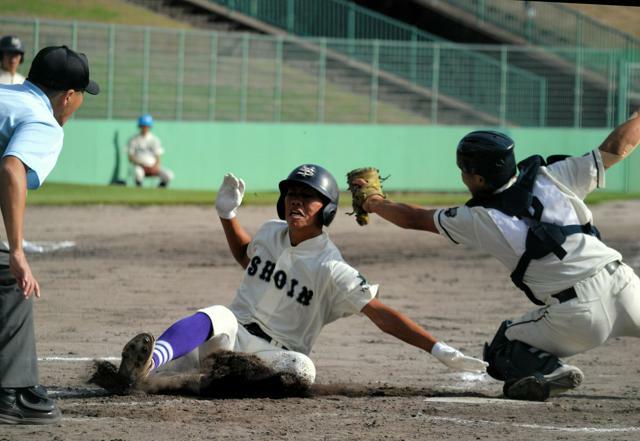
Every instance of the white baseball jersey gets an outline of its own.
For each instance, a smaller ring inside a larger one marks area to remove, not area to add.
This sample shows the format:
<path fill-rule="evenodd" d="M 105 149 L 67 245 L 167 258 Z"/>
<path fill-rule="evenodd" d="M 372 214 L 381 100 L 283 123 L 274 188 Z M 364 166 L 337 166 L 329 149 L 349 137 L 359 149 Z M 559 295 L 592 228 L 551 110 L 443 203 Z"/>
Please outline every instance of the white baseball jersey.
<path fill-rule="evenodd" d="M 13 74 L 0 68 L 0 84 L 23 84 L 25 80 L 24 76 L 17 72 Z"/>
<path fill-rule="evenodd" d="M 540 168 L 533 191 L 544 207 L 541 220 L 560 225 L 583 225 L 592 221 L 592 214 L 583 201 L 587 194 L 596 188 L 603 188 L 605 171 L 599 151 L 597 149 L 581 157 L 572 157 Z M 507 215 L 495 209 L 461 206 L 436 211 L 434 217 L 436 226 L 441 234 L 457 244 L 471 245 L 487 252 L 501 261 L 512 272 L 524 252 L 529 220 Z M 524 276 L 524 281 L 538 299 L 548 304 L 556 301 L 549 297 L 593 275 L 610 262 L 622 258 L 620 254 L 593 236 L 582 234 L 572 234 L 562 246 L 568 253 L 561 261 L 552 253 L 540 259 L 532 260 Z M 498 191 L 502 191 L 514 183 L 513 180 Z"/>
<path fill-rule="evenodd" d="M 138 134 L 130 138 L 128 142 L 128 151 L 129 155 L 134 157 L 135 161 L 142 166 L 151 167 L 155 165 L 158 159 L 164 152 L 159 139 L 149 131 L 143 136 L 142 134 Z"/>
<path fill-rule="evenodd" d="M 339 318 L 358 313 L 377 295 L 379 285 L 370 285 L 359 272 L 345 262 L 337 248 L 325 233 L 303 242 L 294 247 L 290 243 L 287 224 L 283 221 L 273 220 L 265 223 L 256 234 L 249 245 L 247 253 L 250 258 L 243 281 L 230 308 L 240 323 L 247 324 L 253 322 L 258 323 L 265 332 L 292 350 L 308 355 L 323 326 Z"/>

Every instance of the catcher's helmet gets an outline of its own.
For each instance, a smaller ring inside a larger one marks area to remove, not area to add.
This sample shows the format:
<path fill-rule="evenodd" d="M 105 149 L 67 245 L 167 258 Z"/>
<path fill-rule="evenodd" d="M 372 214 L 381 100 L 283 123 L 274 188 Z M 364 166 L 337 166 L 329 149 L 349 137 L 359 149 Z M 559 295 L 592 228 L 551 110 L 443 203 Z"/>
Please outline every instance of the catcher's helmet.
<path fill-rule="evenodd" d="M 141 115 L 138 119 L 138 127 L 153 127 L 154 122 L 151 114 L 145 114 Z"/>
<path fill-rule="evenodd" d="M 339 190 L 338 185 L 335 179 L 327 170 L 320 166 L 312 164 L 303 164 L 292 171 L 287 178 L 279 183 L 280 196 L 277 202 L 277 211 L 280 219 L 285 219 L 285 212 L 284 199 L 286 195 L 287 189 L 290 184 L 302 184 L 312 188 L 321 194 L 324 200 L 324 205 L 322 213 L 322 219 L 323 225 L 328 226 L 332 221 L 336 214 L 339 198 Z"/>
<path fill-rule="evenodd" d="M 462 138 L 457 147 L 457 165 L 464 172 L 482 176 L 491 188 L 496 189 L 505 184 L 516 172 L 516 165 L 514 151 L 515 144 L 513 140 L 503 133 L 492 131 L 474 131 Z"/>
<path fill-rule="evenodd" d="M 10 35 L 5 35 L 0 40 L 0 55 L 4 53 L 19 53 L 21 56 L 20 63 L 24 62 L 24 49 L 23 45 L 21 41 L 18 37 Z"/>

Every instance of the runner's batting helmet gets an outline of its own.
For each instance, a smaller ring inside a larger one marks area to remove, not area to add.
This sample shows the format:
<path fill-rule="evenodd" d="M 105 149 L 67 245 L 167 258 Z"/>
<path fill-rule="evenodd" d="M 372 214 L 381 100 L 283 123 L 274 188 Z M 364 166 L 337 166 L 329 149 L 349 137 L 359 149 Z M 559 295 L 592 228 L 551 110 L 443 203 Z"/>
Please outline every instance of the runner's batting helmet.
<path fill-rule="evenodd" d="M 338 185 L 335 179 L 327 170 L 320 166 L 312 164 L 304 164 L 294 169 L 287 178 L 279 183 L 280 196 L 277 202 L 277 211 L 280 219 L 285 219 L 285 211 L 284 200 L 289 185 L 294 184 L 302 184 L 312 188 L 321 194 L 324 200 L 324 205 L 322 215 L 323 225 L 328 226 L 334 219 L 337 209 L 339 198 L 339 190 Z"/>
<path fill-rule="evenodd" d="M 462 138 L 457 147 L 457 165 L 463 172 L 482 176 L 491 188 L 496 189 L 504 185 L 516 172 L 516 165 L 514 151 L 515 144 L 513 140 L 503 133 L 492 131 L 474 131 Z"/>

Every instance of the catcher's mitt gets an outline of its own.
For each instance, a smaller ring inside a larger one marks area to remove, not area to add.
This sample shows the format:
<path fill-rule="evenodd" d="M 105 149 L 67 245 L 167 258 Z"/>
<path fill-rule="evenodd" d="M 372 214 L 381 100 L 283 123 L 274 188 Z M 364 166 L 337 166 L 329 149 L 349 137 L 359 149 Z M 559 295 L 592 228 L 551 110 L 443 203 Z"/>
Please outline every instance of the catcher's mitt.
<path fill-rule="evenodd" d="M 355 214 L 357 223 L 362 226 L 368 225 L 368 214 L 363 207 L 364 202 L 372 195 L 379 195 L 386 198 L 382 186 L 382 182 L 387 178 L 381 178 L 379 174 L 379 169 L 370 167 L 351 170 L 347 175 L 347 180 L 349 188 L 352 194 L 352 202 L 353 212 L 347 214 L 351 215 Z"/>

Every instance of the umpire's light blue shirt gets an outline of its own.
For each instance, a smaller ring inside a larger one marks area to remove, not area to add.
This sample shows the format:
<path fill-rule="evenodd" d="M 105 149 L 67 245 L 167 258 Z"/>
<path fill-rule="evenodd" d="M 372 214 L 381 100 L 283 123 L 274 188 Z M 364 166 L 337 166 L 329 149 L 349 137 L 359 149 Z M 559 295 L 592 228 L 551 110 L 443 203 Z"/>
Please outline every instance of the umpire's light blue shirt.
<path fill-rule="evenodd" d="M 22 85 L 0 85 L 0 153 L 2 157 L 9 156 L 17 157 L 27 168 L 27 185 L 29 189 L 37 189 L 50 173 L 55 165 L 62 148 L 64 135 L 63 130 L 54 117 L 52 107 L 49 99 L 40 88 L 26 80 Z"/>

